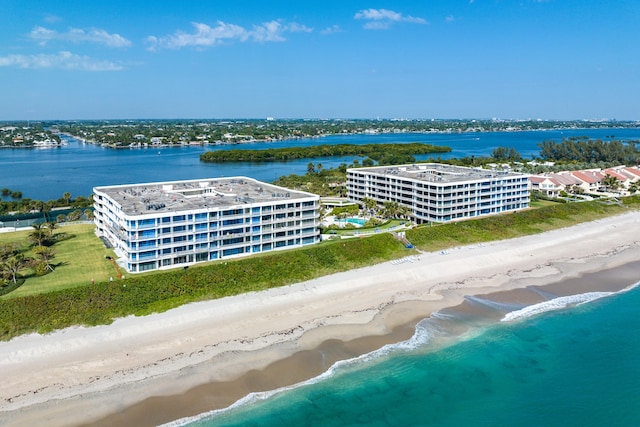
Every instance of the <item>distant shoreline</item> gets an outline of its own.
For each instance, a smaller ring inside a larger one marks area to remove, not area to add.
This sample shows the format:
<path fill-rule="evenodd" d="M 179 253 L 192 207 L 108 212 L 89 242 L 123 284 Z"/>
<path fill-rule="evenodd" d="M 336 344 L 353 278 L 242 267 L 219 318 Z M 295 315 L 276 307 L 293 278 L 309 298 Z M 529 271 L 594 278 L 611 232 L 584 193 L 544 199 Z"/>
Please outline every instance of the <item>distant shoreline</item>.
<path fill-rule="evenodd" d="M 268 143 L 306 139 L 316 139 L 337 136 L 364 135 L 419 134 L 458 134 L 481 133 L 504 132 L 513 133 L 522 132 L 578 130 L 607 129 L 640 129 L 640 123 L 636 123 L 635 126 L 603 126 L 581 127 L 576 126 L 558 127 L 546 127 L 532 129 L 524 128 L 511 128 L 489 129 L 479 128 L 459 129 L 437 130 L 405 130 L 399 131 L 391 129 L 379 129 L 373 132 L 365 130 L 365 131 L 326 133 L 319 135 L 305 135 L 287 136 L 279 138 L 275 138 L 261 139 L 257 138 L 244 141 L 227 141 L 221 140 L 201 142 L 199 141 L 193 141 L 170 144 L 162 143 L 157 144 L 153 143 L 131 143 L 120 145 L 116 143 L 103 143 L 67 133 L 59 133 L 86 143 L 107 148 L 120 149 L 132 149 L 175 148 L 189 146 L 210 146 L 233 145 L 268 144 Z"/>

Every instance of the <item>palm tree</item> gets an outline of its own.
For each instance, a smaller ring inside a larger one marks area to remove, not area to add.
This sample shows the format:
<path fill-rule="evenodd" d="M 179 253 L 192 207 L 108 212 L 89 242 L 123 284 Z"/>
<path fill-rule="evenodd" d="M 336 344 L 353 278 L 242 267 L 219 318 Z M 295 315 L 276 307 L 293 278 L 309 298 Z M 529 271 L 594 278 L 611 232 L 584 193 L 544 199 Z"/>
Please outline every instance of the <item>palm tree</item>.
<path fill-rule="evenodd" d="M 63 199 L 64 199 L 66 205 L 68 205 L 70 201 L 71 197 L 71 194 L 69 192 L 65 192 L 63 195 Z"/>
<path fill-rule="evenodd" d="M 19 254 L 15 254 L 0 264 L 0 271 L 4 277 L 6 277 L 12 281 L 15 285 L 17 282 L 17 276 L 19 272 L 25 265 L 25 260 L 23 254 L 17 253 Z"/>
<path fill-rule="evenodd" d="M 36 246 L 32 251 L 45 266 L 47 270 L 54 271 L 53 267 L 50 262 L 55 256 L 55 251 L 53 248 L 44 246 Z"/>
<path fill-rule="evenodd" d="M 14 243 L 12 244 L 1 244 L 0 247 L 0 264 L 4 262 L 9 258 L 19 252 L 16 244 Z"/>
<path fill-rule="evenodd" d="M 366 213 L 371 213 L 375 214 L 375 212 L 377 209 L 377 203 L 374 199 L 366 197 L 361 200 L 361 201 L 365 210 L 368 212 Z"/>
<path fill-rule="evenodd" d="M 601 183 L 607 189 L 612 190 L 616 190 L 619 186 L 619 181 L 614 176 L 607 174 L 606 174 Z"/>
<path fill-rule="evenodd" d="M 31 226 L 35 229 L 29 233 L 29 238 L 36 246 L 40 246 L 46 241 L 48 237 L 48 233 L 42 227 L 42 223 L 36 223 Z"/>
<path fill-rule="evenodd" d="M 385 217 L 390 218 L 395 218 L 398 216 L 399 210 L 399 206 L 397 202 L 388 201 L 383 203 L 383 213 Z"/>
<path fill-rule="evenodd" d="M 54 221 L 50 221 L 46 223 L 46 227 L 50 238 L 52 238 L 54 234 L 54 231 L 58 226 L 57 222 Z"/>
<path fill-rule="evenodd" d="M 398 216 L 405 219 L 410 219 L 410 218 L 412 211 L 409 207 L 404 205 L 400 205 L 398 208 Z"/>

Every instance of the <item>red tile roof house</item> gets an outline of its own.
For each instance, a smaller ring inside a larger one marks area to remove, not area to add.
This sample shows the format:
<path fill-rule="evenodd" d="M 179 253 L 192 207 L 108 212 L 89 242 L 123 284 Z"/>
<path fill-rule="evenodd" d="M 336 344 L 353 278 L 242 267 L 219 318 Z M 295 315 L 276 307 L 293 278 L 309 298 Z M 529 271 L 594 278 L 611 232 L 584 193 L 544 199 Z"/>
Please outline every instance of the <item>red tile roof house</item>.
<path fill-rule="evenodd" d="M 621 188 L 628 189 L 631 183 L 640 183 L 640 168 L 636 166 L 631 167 L 619 166 L 618 167 L 610 168 L 604 170 L 596 169 L 563 172 L 539 175 L 533 175 L 529 177 L 530 185 L 530 190 L 535 190 L 540 191 L 550 197 L 557 197 L 561 191 L 572 192 L 572 187 L 578 186 L 582 188 L 584 192 L 599 192 L 603 178 L 607 175 L 613 176 L 620 182 Z"/>
<path fill-rule="evenodd" d="M 575 171 L 570 174 L 584 183 L 583 188 L 586 187 L 586 191 L 593 192 L 597 191 L 604 176 L 602 172 L 594 170 L 585 170 L 581 171 Z"/>
<path fill-rule="evenodd" d="M 559 193 L 562 189 L 556 181 L 547 176 L 533 175 L 529 177 L 530 190 L 535 191 L 539 191 L 550 197 L 557 197 Z"/>
<path fill-rule="evenodd" d="M 570 172 L 561 172 L 555 173 L 550 175 L 561 184 L 566 192 L 573 192 L 573 187 L 582 187 L 582 189 L 586 191 L 586 189 L 583 182 L 577 178 L 573 176 Z"/>
<path fill-rule="evenodd" d="M 637 165 L 632 167 L 623 167 L 622 170 L 623 173 L 630 177 L 631 181 L 632 182 L 636 182 L 640 181 L 640 169 Z"/>
<path fill-rule="evenodd" d="M 604 175 L 609 175 L 615 177 L 618 181 L 621 187 L 624 188 L 628 187 L 629 183 L 629 181 L 627 177 L 623 175 L 620 171 L 614 168 L 608 168 L 604 170 Z"/>
<path fill-rule="evenodd" d="M 576 185 L 580 186 L 582 182 L 572 176 L 568 173 L 554 173 L 546 175 L 535 175 L 529 177 L 530 185 L 530 189 L 540 191 L 550 197 L 557 197 L 561 191 L 570 192 L 572 186 Z"/>

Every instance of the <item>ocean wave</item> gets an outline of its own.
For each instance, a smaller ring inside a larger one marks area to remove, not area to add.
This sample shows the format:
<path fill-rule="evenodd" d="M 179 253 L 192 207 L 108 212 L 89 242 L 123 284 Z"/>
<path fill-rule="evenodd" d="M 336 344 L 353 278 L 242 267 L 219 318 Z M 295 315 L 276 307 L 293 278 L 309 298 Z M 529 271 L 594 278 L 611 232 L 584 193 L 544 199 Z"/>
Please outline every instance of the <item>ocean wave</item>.
<path fill-rule="evenodd" d="M 567 307 L 586 303 L 605 297 L 615 294 L 612 292 L 589 292 L 587 293 L 558 297 L 548 301 L 528 306 L 518 310 L 507 313 L 500 321 L 508 322 L 526 319 L 545 312 L 553 311 L 563 309 Z"/>
<path fill-rule="evenodd" d="M 492 300 L 478 296 L 472 295 L 465 295 L 464 298 L 467 302 L 478 305 L 487 307 L 497 311 L 512 311 L 515 309 L 520 309 L 524 306 L 522 304 L 501 302 Z"/>
<path fill-rule="evenodd" d="M 225 408 L 210 411 L 195 416 L 183 418 L 164 424 L 158 427 L 178 427 L 183 426 L 219 415 L 240 407 L 266 400 L 276 395 L 308 385 L 315 384 L 334 376 L 343 369 L 357 365 L 377 360 L 392 353 L 401 352 L 408 352 L 428 343 L 432 336 L 437 333 L 435 328 L 431 328 L 427 318 L 417 324 L 414 333 L 410 339 L 397 343 L 385 345 L 379 349 L 373 351 L 353 358 L 335 362 L 328 370 L 317 376 L 305 381 L 295 384 L 264 392 L 255 392 L 251 393 Z"/>
<path fill-rule="evenodd" d="M 435 312 L 417 324 L 413 336 L 406 340 L 398 343 L 388 344 L 374 351 L 349 359 L 336 362 L 326 371 L 319 375 L 308 380 L 295 384 L 268 391 L 251 393 L 225 408 L 218 409 L 173 421 L 162 425 L 159 427 L 179 427 L 220 415 L 241 407 L 263 401 L 285 392 L 321 382 L 334 376 L 343 370 L 352 367 L 366 364 L 394 353 L 409 352 L 428 344 L 435 337 L 443 333 L 433 321 L 434 319 L 449 320 L 456 317 L 445 313 Z M 551 300 L 507 313 L 500 321 L 514 321 L 527 318 L 544 312 L 561 309 L 574 305 L 578 305 L 615 294 L 614 292 L 591 292 L 581 294 L 555 298 Z M 640 281 L 620 291 L 621 293 L 640 286 Z M 488 300 L 473 297 L 476 303 L 487 304 Z M 501 307 L 493 307 L 497 309 L 504 309 L 506 304 L 496 303 Z"/>

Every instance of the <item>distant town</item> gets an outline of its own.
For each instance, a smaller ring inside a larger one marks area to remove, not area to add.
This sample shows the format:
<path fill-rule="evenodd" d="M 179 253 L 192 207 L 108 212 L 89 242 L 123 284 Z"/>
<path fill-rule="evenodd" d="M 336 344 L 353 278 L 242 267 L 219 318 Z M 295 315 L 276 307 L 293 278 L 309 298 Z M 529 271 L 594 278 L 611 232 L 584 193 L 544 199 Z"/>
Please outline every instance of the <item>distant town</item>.
<path fill-rule="evenodd" d="M 28 148 L 42 146 L 55 146 L 65 143 L 58 135 L 63 134 L 75 137 L 87 143 L 116 148 L 128 148 L 157 146 L 237 144 L 276 141 L 291 139 L 320 137 L 339 134 L 425 133 L 447 133 L 513 131 L 610 128 L 632 128 L 640 126 L 639 121 L 593 120 L 555 121 L 537 120 L 461 120 L 429 119 L 420 120 L 398 119 L 329 119 L 325 120 L 283 119 L 268 119 L 223 120 L 128 120 L 0 122 L 0 147 Z"/>

